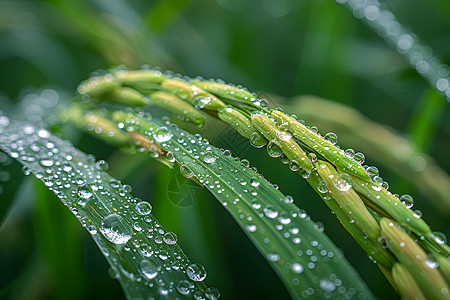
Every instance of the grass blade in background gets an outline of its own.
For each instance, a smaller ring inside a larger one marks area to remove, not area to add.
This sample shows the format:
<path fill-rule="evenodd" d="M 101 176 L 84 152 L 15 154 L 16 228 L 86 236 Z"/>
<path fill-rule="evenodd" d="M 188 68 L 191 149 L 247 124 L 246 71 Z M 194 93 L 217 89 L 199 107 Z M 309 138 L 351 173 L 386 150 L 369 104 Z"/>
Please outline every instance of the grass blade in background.
<path fill-rule="evenodd" d="M 131 187 L 122 184 L 107 173 L 108 166 L 105 161 L 95 162 L 94 157 L 77 150 L 69 143 L 54 136 L 47 130 L 25 123 L 11 121 L 0 127 L 0 148 L 25 166 L 25 172 L 31 172 L 58 196 L 90 233 L 110 265 L 115 278 L 119 280 L 126 296 L 130 299 L 154 297 L 159 298 L 173 298 L 185 295 L 192 297 L 196 296 L 205 297 L 205 292 L 211 300 L 217 298 L 218 291 L 213 288 L 207 288 L 203 281 L 207 273 L 200 264 L 192 264 L 176 243 L 176 234 L 165 231 L 151 213 L 151 204 L 130 195 Z"/>
<path fill-rule="evenodd" d="M 403 26 L 397 19 L 394 13 L 389 10 L 385 5 L 376 0 L 362 1 L 358 1 L 336 0 L 336 2 L 343 4 L 353 12 L 353 16 L 364 21 L 371 28 L 390 46 L 396 49 L 398 53 L 404 56 L 405 58 L 417 72 L 421 76 L 427 81 L 429 85 L 442 95 L 450 103 L 450 79 L 448 70 L 449 66 L 441 62 L 430 47 L 423 44 L 415 33 Z"/>

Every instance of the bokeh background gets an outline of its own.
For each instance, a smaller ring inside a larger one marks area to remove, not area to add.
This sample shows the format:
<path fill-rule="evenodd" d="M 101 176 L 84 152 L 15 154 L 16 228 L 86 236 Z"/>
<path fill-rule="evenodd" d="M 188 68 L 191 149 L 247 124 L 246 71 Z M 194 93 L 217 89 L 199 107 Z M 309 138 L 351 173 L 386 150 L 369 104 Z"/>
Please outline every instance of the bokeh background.
<path fill-rule="evenodd" d="M 50 0 L 46 1 L 0 1 L 0 110 L 26 109 L 20 101 L 28 94 L 57 97 L 51 90 L 57 91 L 61 100 L 74 96 L 77 84 L 95 70 L 123 64 L 130 68 L 137 68 L 144 64 L 194 77 L 216 78 L 244 86 L 270 101 L 271 105 L 288 107 L 288 111 L 318 126 L 322 133 L 332 129 L 340 136 L 339 145 L 365 151 L 367 163 L 380 166 L 382 176 L 396 193 L 413 195 L 415 203 L 433 229 L 449 234 L 450 197 L 448 175 L 450 168 L 450 104 L 411 67 L 407 59 L 389 46 L 347 8 L 331 0 L 227 0 L 205 1 L 169 0 Z M 65 207 L 39 182 L 22 175 L 19 166 L 0 153 L 3 166 L 0 172 L 0 296 L 9 299 L 123 299 L 123 294 L 118 283 L 109 276 L 107 264 L 88 234 Z M 129 156 L 76 130 L 65 130 L 65 137 L 81 149 L 109 162 L 112 175 L 133 186 L 134 194 L 153 203 L 155 215 L 166 228 L 177 233 L 179 244 L 193 261 L 201 262 L 208 270 L 207 283 L 220 288 L 223 299 L 288 299 L 288 294 L 269 266 L 217 201 L 205 192 L 196 192 L 196 202 L 179 206 L 168 195 L 169 184 L 177 174 L 149 158 Z M 343 229 L 320 199 L 304 181 L 277 160 L 241 141 L 224 126 L 212 121 L 200 132 L 214 144 L 232 150 L 233 155 L 248 159 L 269 180 L 279 185 L 282 191 L 293 196 L 297 205 L 307 210 L 313 219 L 324 224 L 325 231 L 338 246 L 380 299 L 398 298 L 377 268 Z M 446 0 L 392 0 L 385 3 L 403 25 L 415 32 L 443 63 L 450 63 L 450 2 Z M 312 95 L 330 100 L 326 103 L 308 95 Z M 367 122 L 371 120 L 364 129 L 356 120 Z"/>

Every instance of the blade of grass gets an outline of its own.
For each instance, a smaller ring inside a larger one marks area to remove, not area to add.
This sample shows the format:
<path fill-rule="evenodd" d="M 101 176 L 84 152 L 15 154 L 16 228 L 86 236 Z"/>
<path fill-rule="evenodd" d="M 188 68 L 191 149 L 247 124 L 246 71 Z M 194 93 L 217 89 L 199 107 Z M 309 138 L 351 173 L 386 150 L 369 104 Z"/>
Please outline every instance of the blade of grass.
<path fill-rule="evenodd" d="M 131 187 L 122 184 L 107 173 L 107 164 L 103 161 L 95 162 L 93 155 L 88 155 L 76 149 L 69 143 L 54 136 L 47 130 L 25 123 L 10 121 L 8 126 L 0 125 L 0 148 L 22 164 L 55 193 L 58 197 L 71 211 L 92 236 L 113 270 L 114 277 L 118 279 L 128 299 L 153 297 L 158 298 L 172 298 L 188 295 L 188 298 L 205 297 L 205 292 L 210 292 L 203 281 L 207 273 L 201 265 L 191 263 L 176 243 L 176 236 L 164 230 L 151 213 L 151 204 L 137 199 L 130 195 Z"/>

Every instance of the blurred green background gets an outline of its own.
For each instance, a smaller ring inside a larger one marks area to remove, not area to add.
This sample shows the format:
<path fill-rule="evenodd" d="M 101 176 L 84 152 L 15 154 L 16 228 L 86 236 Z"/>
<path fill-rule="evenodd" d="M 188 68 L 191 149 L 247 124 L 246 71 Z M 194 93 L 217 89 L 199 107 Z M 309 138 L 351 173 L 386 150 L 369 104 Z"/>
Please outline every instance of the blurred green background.
<path fill-rule="evenodd" d="M 298 95 L 310 94 L 350 106 L 377 123 L 389 126 L 411 141 L 417 150 L 429 155 L 446 172 L 450 172 L 450 104 L 434 92 L 401 55 L 389 47 L 370 28 L 352 16 L 352 12 L 330 0 L 226 0 L 208 1 L 164 0 L 156 1 L 134 0 L 49 0 L 45 1 L 0 1 L 0 111 L 19 105 L 19 101 L 26 93 L 49 88 L 57 90 L 63 98 L 71 98 L 79 82 L 95 70 L 123 64 L 132 69 L 147 64 L 193 77 L 200 75 L 242 85 L 270 100 L 273 106 L 290 105 L 290 112 L 303 117 L 295 99 Z M 122 299 L 123 295 L 117 282 L 109 277 L 107 264 L 91 239 L 67 209 L 39 182 L 22 176 L 19 165 L 1 155 L 0 196 L 0 296 L 9 299 Z M 128 156 L 78 131 L 68 130 L 64 136 L 82 150 L 109 162 L 114 176 L 133 186 L 135 195 L 153 203 L 155 215 L 166 228 L 177 233 L 179 243 L 191 259 L 203 263 L 208 271 L 207 284 L 220 288 L 223 299 L 286 299 L 288 294 L 268 265 L 218 202 L 203 191 L 195 205 L 180 209 L 167 198 L 168 183 L 177 175 L 149 158 Z M 248 159 L 270 181 L 279 185 L 283 193 L 293 195 L 298 206 L 307 210 L 314 220 L 322 222 L 326 232 L 341 249 L 377 297 L 385 299 L 398 297 L 376 267 L 341 227 L 327 208 L 304 181 L 262 150 L 254 149 L 231 134 L 228 128 L 212 121 L 200 132 L 214 144 L 232 150 L 233 155 Z M 393 0 L 386 3 L 402 23 L 415 32 L 445 64 L 450 62 L 450 2 L 446 0 Z M 448 220 L 450 195 L 437 200 L 416 182 L 407 181 L 415 171 L 379 169 L 395 193 L 414 195 L 416 205 L 433 229 L 446 233 L 450 232 Z M 318 115 L 334 113 L 325 105 L 313 104 L 312 112 Z M 366 157 L 369 164 L 382 165 L 384 156 Z M 390 143 L 381 135 L 372 137 L 382 143 Z M 442 189 L 449 189 L 444 180 Z"/>

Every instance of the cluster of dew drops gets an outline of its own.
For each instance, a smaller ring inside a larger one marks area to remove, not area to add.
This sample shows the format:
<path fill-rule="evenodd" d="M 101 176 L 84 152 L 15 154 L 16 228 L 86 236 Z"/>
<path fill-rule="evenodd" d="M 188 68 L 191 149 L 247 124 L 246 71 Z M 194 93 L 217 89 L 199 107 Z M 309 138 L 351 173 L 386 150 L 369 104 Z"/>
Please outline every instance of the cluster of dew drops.
<path fill-rule="evenodd" d="M 151 214 L 152 204 L 130 195 L 131 187 L 113 178 L 108 173 L 108 163 L 102 160 L 97 161 L 91 156 L 78 151 L 69 143 L 52 136 L 48 130 L 31 125 L 11 124 L 8 118 L 2 115 L 0 119 L 0 142 L 2 149 L 13 158 L 21 161 L 24 166 L 22 170 L 26 176 L 32 173 L 57 195 L 95 239 L 105 256 L 110 258 L 115 278 L 120 278 L 119 272 L 128 278 L 150 287 L 159 285 L 158 292 L 162 295 L 167 295 L 176 291 L 183 295 L 193 294 L 211 299 L 218 299 L 220 295 L 216 287 L 208 287 L 203 294 L 194 283 L 202 281 L 206 278 L 206 270 L 201 264 L 189 262 L 178 248 L 170 248 L 178 242 L 175 233 L 165 231 Z M 128 252 L 133 252 L 132 256 L 139 267 L 131 272 L 122 267 L 118 259 L 113 257 L 112 245 L 117 245 Z M 181 271 L 187 274 L 189 280 L 183 279 L 176 282 L 165 283 L 164 275 L 157 275 L 170 271 Z M 110 244 L 109 245 L 98 236 L 98 230 Z M 0 151 L 2 162 L 7 160 Z M 168 260 L 170 264 L 163 264 Z"/>

